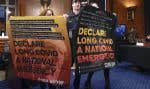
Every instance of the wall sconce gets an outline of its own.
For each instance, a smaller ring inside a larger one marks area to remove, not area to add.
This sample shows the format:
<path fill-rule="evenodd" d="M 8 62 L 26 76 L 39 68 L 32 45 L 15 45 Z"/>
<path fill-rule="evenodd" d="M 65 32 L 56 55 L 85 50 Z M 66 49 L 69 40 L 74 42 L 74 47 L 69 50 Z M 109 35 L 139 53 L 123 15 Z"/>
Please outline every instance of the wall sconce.
<path fill-rule="evenodd" d="M 133 21 L 135 18 L 135 8 L 137 7 L 134 6 L 132 7 L 128 7 L 127 10 L 127 20 L 129 21 Z"/>

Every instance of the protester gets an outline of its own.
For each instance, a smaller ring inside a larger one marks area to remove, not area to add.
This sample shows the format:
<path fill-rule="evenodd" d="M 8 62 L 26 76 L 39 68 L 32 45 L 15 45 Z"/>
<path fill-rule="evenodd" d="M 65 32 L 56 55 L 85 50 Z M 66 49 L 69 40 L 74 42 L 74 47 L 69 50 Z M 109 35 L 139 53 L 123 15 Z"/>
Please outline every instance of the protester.
<path fill-rule="evenodd" d="M 69 13 L 62 15 L 67 18 L 67 27 L 69 35 L 71 47 L 72 55 L 72 66 L 74 67 L 77 65 L 75 64 L 76 62 L 75 52 L 76 50 L 74 45 L 76 43 L 74 42 L 75 40 L 75 32 L 78 28 L 78 19 L 80 14 L 81 6 L 81 1 L 79 0 L 72 0 L 72 9 Z M 75 79 L 73 85 L 74 85 L 74 89 L 79 89 L 80 87 L 80 83 L 81 75 L 78 70 L 79 69 L 75 68 Z M 91 80 L 92 76 L 94 73 L 95 72 L 90 72 L 88 75 L 87 79 L 85 83 L 85 89 L 91 89 Z M 85 1 L 84 6 L 86 6 L 85 3 L 86 3 Z M 74 63 L 75 65 L 73 65 Z"/>
<path fill-rule="evenodd" d="M 50 8 L 51 0 L 40 0 L 41 4 L 41 9 L 40 16 L 53 16 L 54 14 L 52 9 Z M 46 89 L 46 86 L 47 84 L 43 82 L 40 83 L 42 89 Z M 56 86 L 52 84 L 48 84 L 49 89 L 56 89 Z"/>
<path fill-rule="evenodd" d="M 54 14 L 52 9 L 50 8 L 51 0 L 40 0 L 41 3 L 40 14 L 39 16 L 53 16 Z"/>

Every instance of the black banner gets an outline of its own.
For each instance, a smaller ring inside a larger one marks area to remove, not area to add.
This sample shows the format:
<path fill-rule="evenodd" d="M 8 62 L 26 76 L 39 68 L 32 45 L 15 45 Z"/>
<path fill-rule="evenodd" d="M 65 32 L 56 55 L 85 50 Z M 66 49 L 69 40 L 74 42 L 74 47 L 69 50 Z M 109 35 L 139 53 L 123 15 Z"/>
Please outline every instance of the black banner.
<path fill-rule="evenodd" d="M 79 28 L 75 34 L 75 38 L 76 56 L 77 68 L 79 71 L 79 73 L 86 73 L 92 71 L 94 71 L 105 68 L 110 68 L 114 66 L 115 66 L 115 49 L 113 33 L 114 33 L 114 23 L 113 16 L 112 14 L 105 11 L 101 11 L 97 8 L 89 6 L 85 6 L 81 11 L 79 18 Z"/>

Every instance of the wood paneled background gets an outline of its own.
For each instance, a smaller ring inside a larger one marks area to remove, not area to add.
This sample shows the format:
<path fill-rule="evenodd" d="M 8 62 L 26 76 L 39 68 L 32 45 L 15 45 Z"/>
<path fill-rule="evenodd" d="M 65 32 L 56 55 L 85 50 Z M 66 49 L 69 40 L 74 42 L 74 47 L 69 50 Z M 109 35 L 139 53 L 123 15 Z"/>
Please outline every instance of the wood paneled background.
<path fill-rule="evenodd" d="M 18 0 L 18 15 L 23 16 L 38 16 L 39 14 L 41 5 L 40 4 L 40 0 Z M 51 7 L 54 12 L 54 15 L 62 15 L 70 10 L 71 6 L 71 0 L 52 0 L 51 4 L 50 8 Z"/>
<path fill-rule="evenodd" d="M 143 0 L 113 0 L 113 10 L 112 8 L 113 12 L 115 12 L 117 15 L 118 19 L 118 23 L 121 24 L 126 24 L 127 28 L 127 31 L 128 33 L 133 26 L 135 28 L 137 33 L 139 34 L 137 35 L 141 38 L 144 38 L 145 33 L 144 22 L 144 4 Z M 128 7 L 132 7 L 133 5 L 135 9 L 135 19 L 131 21 L 127 20 L 127 9 Z"/>

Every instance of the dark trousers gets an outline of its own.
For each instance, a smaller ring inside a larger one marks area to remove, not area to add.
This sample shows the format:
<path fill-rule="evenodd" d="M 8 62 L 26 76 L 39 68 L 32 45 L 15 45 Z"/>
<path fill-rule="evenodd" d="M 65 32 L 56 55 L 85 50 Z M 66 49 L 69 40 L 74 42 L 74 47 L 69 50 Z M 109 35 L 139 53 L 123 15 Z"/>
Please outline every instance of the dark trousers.
<path fill-rule="evenodd" d="M 21 82 L 21 85 L 22 89 L 32 89 L 33 86 L 37 84 L 37 81 L 31 80 L 20 78 Z"/>
<path fill-rule="evenodd" d="M 51 89 L 56 89 L 56 86 L 54 85 L 42 82 L 40 84 L 41 89 L 46 89 L 46 88 L 48 84 L 48 88 Z"/>
<path fill-rule="evenodd" d="M 77 69 L 75 72 L 75 79 L 73 85 L 74 85 L 74 89 L 80 89 L 80 83 L 81 75 L 82 74 L 78 73 Z M 91 80 L 94 73 L 95 72 L 89 72 L 88 75 L 87 79 L 84 86 L 85 88 L 86 89 L 91 89 Z"/>

